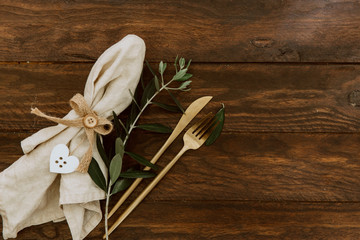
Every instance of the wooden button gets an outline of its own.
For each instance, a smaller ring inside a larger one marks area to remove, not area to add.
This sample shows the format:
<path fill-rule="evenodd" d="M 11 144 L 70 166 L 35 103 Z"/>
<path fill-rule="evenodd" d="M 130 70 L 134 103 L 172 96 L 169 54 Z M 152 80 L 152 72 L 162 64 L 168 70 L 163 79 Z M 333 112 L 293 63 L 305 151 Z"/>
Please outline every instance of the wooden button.
<path fill-rule="evenodd" d="M 90 114 L 88 115 L 83 118 L 83 122 L 85 126 L 85 127 L 89 128 L 93 128 L 97 126 L 98 122 L 98 120 L 96 116 Z"/>

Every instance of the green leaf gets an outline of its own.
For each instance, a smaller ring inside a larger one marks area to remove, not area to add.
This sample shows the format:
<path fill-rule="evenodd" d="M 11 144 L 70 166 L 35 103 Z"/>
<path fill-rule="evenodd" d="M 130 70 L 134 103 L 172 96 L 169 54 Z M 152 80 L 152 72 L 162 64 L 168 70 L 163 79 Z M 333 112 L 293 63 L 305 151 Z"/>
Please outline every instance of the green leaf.
<path fill-rule="evenodd" d="M 181 84 L 179 88 L 179 89 L 183 91 L 186 91 L 191 90 L 187 87 L 191 84 L 192 81 L 190 80 L 188 81 L 186 81 Z"/>
<path fill-rule="evenodd" d="M 162 76 L 165 71 L 167 66 L 167 63 L 163 63 L 163 62 L 162 60 L 159 64 L 159 72 Z"/>
<path fill-rule="evenodd" d="M 121 134 L 121 130 L 119 120 L 115 112 L 113 110 L 112 114 L 113 112 L 113 118 L 114 126 L 116 133 L 117 136 L 120 136 Z"/>
<path fill-rule="evenodd" d="M 120 154 L 116 154 L 111 161 L 109 170 L 110 174 L 111 183 L 114 184 L 118 178 L 121 172 L 122 166 L 122 158 Z"/>
<path fill-rule="evenodd" d="M 136 118 L 138 113 L 138 109 L 134 103 L 132 103 L 130 113 L 127 119 L 126 124 L 126 129 L 129 129 L 126 132 L 127 135 L 130 128 L 131 124 L 132 125 Z M 122 135 L 122 138 L 125 139 L 126 137 L 126 135 Z"/>
<path fill-rule="evenodd" d="M 140 78 L 140 82 L 143 90 L 145 88 L 143 79 L 143 75 L 144 71 L 142 71 Z"/>
<path fill-rule="evenodd" d="M 154 70 L 152 68 L 147 60 L 145 60 L 145 62 L 148 68 L 154 77 L 156 76 L 156 74 Z"/>
<path fill-rule="evenodd" d="M 169 127 L 161 124 L 155 123 L 153 124 L 144 124 L 136 126 L 138 128 L 149 131 L 160 133 L 171 133 L 172 131 L 173 130 Z"/>
<path fill-rule="evenodd" d="M 162 108 L 171 112 L 181 112 L 181 111 L 177 106 L 165 104 L 156 102 L 152 102 L 152 104 L 154 104 Z"/>
<path fill-rule="evenodd" d="M 131 158 L 135 160 L 139 163 L 146 166 L 151 168 L 155 170 L 159 170 L 159 166 L 156 165 L 152 163 L 142 156 L 131 152 L 127 152 L 125 153 L 131 157 Z"/>
<path fill-rule="evenodd" d="M 190 59 L 187 65 L 186 69 L 189 69 L 190 65 L 192 61 L 191 59 Z"/>
<path fill-rule="evenodd" d="M 88 171 L 89 174 L 92 179 L 96 185 L 100 187 L 100 188 L 106 192 L 106 186 L 107 186 L 105 178 L 97 162 L 93 157 L 92 160 L 89 166 Z"/>
<path fill-rule="evenodd" d="M 141 109 L 136 100 L 134 95 L 129 88 L 129 92 L 132 98 L 133 103 L 137 106 L 140 111 Z"/>
<path fill-rule="evenodd" d="M 109 159 L 106 154 L 102 143 L 100 137 L 99 133 L 98 135 L 97 133 L 96 140 L 97 147 L 100 157 L 101 155 L 101 157 L 103 161 L 106 165 L 108 168 L 110 164 L 110 163 Z"/>
<path fill-rule="evenodd" d="M 115 194 L 117 193 L 125 190 L 133 183 L 134 179 L 124 178 L 120 179 L 118 179 L 114 185 L 111 194 Z"/>
<path fill-rule="evenodd" d="M 130 115 L 128 119 L 130 125 L 131 124 L 135 121 L 135 120 L 137 116 L 138 112 L 138 108 L 135 103 L 132 103 L 131 108 Z"/>
<path fill-rule="evenodd" d="M 128 119 L 127 117 L 126 125 L 125 129 L 127 129 L 126 132 L 128 132 L 128 130 L 130 127 L 130 126 L 135 120 L 139 111 L 139 109 L 134 102 L 132 102 L 131 107 L 130 113 Z M 136 98 L 138 91 L 137 89 L 134 96 L 136 100 Z"/>
<path fill-rule="evenodd" d="M 127 129 L 120 119 L 119 119 L 114 111 L 113 110 L 114 123 L 114 127 L 116 132 L 116 136 L 119 137 L 121 136 L 121 131 L 122 133 L 120 126 L 122 127 L 126 134 L 127 134 L 128 130 Z"/>
<path fill-rule="evenodd" d="M 184 110 L 182 106 L 175 96 L 168 90 L 168 92 L 171 97 L 181 112 L 184 113 Z"/>
<path fill-rule="evenodd" d="M 153 96 L 156 91 L 155 83 L 155 79 L 153 78 L 146 86 L 142 96 L 141 103 L 141 105 L 139 106 L 143 107 L 146 103 L 148 100 L 149 99 Z"/>
<path fill-rule="evenodd" d="M 175 66 L 176 74 L 178 71 L 177 66 L 178 58 L 178 54 L 175 59 L 174 66 Z"/>
<path fill-rule="evenodd" d="M 124 130 L 127 135 L 128 131 L 125 126 L 119 118 L 118 121 Z"/>
<path fill-rule="evenodd" d="M 114 185 L 113 184 L 112 194 L 114 194 L 118 192 L 126 190 L 132 183 L 134 180 L 135 179 L 125 178 L 120 178 L 122 179 L 118 179 Z M 131 167 L 130 168 L 126 170 L 126 172 L 130 172 L 137 169 L 136 168 L 132 167 Z"/>
<path fill-rule="evenodd" d="M 156 174 L 152 172 L 148 171 L 133 170 L 135 171 L 124 172 L 120 174 L 120 177 L 127 178 L 150 178 L 156 176 Z"/>
<path fill-rule="evenodd" d="M 186 73 L 183 77 L 177 80 L 178 81 L 185 81 L 191 78 L 193 75 L 189 73 Z"/>
<path fill-rule="evenodd" d="M 172 79 L 173 80 L 177 81 L 183 77 L 184 77 L 187 72 L 187 71 L 186 67 L 185 69 L 180 70 L 176 73 Z"/>
<path fill-rule="evenodd" d="M 185 65 L 185 59 L 184 58 L 180 58 L 179 63 L 180 69 L 183 69 Z"/>
<path fill-rule="evenodd" d="M 123 142 L 121 138 L 116 138 L 115 145 L 115 152 L 116 154 L 120 154 L 121 157 L 123 157 L 124 153 L 124 147 Z"/>
<path fill-rule="evenodd" d="M 159 79 L 155 76 L 154 79 L 155 87 L 158 92 L 160 89 Z"/>
<path fill-rule="evenodd" d="M 215 128 L 212 132 L 208 139 L 206 140 L 205 145 L 208 145 L 206 146 L 213 144 L 220 135 L 222 131 L 224 123 L 225 117 L 225 108 L 224 104 L 220 110 L 219 110 L 215 116 L 215 123 L 217 123 L 216 127 Z"/>

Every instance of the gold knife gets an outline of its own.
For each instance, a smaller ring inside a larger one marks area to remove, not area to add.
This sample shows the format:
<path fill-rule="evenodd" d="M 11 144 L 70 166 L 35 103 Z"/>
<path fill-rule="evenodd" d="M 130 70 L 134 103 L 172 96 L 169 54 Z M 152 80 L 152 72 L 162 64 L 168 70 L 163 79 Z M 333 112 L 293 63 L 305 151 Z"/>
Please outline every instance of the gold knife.
<path fill-rule="evenodd" d="M 164 144 L 155 155 L 152 159 L 151 163 L 155 164 L 160 157 L 164 152 L 176 138 L 185 128 L 191 121 L 206 105 L 212 98 L 212 96 L 206 96 L 198 99 L 191 103 L 182 116 L 172 133 Z M 112 216 L 139 184 L 142 180 L 142 178 L 137 178 L 122 196 L 117 203 L 110 212 L 108 216 L 108 220 Z M 150 170 L 150 167 L 145 167 L 144 170 Z"/>

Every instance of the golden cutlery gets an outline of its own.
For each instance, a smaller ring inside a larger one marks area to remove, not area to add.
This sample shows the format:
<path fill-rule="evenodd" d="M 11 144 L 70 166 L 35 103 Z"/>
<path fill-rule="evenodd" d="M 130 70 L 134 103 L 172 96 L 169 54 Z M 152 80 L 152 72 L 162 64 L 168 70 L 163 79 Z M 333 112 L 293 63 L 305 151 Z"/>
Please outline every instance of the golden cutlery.
<path fill-rule="evenodd" d="M 198 99 L 191 103 L 182 116 L 172 133 L 164 144 L 155 155 L 152 159 L 151 163 L 155 164 L 159 158 L 169 146 L 176 138 L 185 128 L 190 122 L 206 105 L 212 98 L 212 96 L 206 96 Z M 113 207 L 108 216 L 108 220 L 116 211 L 124 202 L 139 184 L 142 180 L 142 178 L 137 178 L 127 190 L 121 197 L 114 207 Z M 145 167 L 144 170 L 150 170 L 150 167 Z"/>
<path fill-rule="evenodd" d="M 143 191 L 132 203 L 111 227 L 108 232 L 109 236 L 124 220 L 139 204 L 157 184 L 165 175 L 172 167 L 177 161 L 186 151 L 191 149 L 194 150 L 200 148 L 204 143 L 210 135 L 216 124 L 214 118 L 209 114 L 200 121 L 187 130 L 183 137 L 184 145 L 177 155 L 171 161 L 153 180 Z M 104 235 L 104 239 L 107 237 Z"/>

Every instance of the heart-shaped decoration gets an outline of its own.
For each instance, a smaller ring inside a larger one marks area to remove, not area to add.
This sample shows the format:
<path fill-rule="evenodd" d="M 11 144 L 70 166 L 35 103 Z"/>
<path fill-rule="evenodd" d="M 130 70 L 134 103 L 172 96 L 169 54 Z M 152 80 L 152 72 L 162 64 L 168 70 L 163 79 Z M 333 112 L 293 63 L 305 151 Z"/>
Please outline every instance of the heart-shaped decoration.
<path fill-rule="evenodd" d="M 70 173 L 75 171 L 79 165 L 79 160 L 77 157 L 73 156 L 69 156 L 69 148 L 64 144 L 59 144 L 54 147 L 51 153 L 50 160 L 50 172 L 57 173 Z"/>

